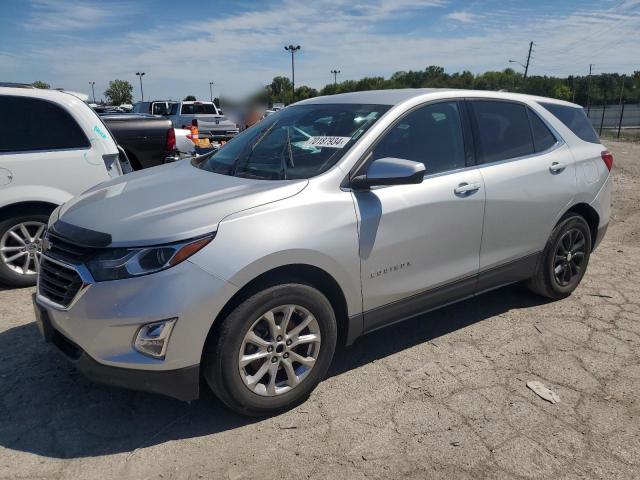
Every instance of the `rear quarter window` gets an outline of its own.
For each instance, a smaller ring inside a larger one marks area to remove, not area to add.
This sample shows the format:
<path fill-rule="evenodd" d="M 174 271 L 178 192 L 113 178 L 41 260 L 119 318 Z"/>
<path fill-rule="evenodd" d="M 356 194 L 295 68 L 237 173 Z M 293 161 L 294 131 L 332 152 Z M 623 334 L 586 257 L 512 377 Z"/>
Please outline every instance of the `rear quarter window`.
<path fill-rule="evenodd" d="M 549 103 L 539 103 L 557 118 L 577 136 L 584 141 L 591 143 L 599 144 L 600 141 L 594 129 L 582 108 Z"/>
<path fill-rule="evenodd" d="M 52 102 L 34 98 L 15 96 L 0 96 L 0 133 L 0 152 L 11 152 L 86 148 L 90 148 L 90 143 L 83 131 L 71 115 L 61 107 Z"/>

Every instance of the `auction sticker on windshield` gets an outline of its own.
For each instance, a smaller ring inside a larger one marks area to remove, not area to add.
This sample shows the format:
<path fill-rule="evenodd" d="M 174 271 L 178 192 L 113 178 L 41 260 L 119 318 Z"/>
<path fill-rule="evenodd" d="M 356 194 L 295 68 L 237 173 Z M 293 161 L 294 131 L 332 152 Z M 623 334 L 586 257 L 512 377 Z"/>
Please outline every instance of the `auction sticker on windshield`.
<path fill-rule="evenodd" d="M 309 146 L 324 148 L 343 148 L 351 139 L 351 137 L 329 136 L 314 136 L 307 139 L 306 145 Z"/>

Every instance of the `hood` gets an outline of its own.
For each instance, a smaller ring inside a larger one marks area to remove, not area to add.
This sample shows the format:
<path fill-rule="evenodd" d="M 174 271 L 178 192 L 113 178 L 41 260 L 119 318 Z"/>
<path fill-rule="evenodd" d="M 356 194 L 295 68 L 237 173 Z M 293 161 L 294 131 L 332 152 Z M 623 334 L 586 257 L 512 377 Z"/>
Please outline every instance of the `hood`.
<path fill-rule="evenodd" d="M 143 246 L 173 242 L 202 235 L 216 230 L 220 221 L 231 214 L 296 195 L 308 185 L 308 180 L 293 180 L 281 181 L 257 180 L 221 175 L 198 169 L 187 160 L 135 172 L 101 184 L 74 198 L 60 208 L 59 218 L 62 222 L 86 229 L 111 235 L 113 246 Z"/>

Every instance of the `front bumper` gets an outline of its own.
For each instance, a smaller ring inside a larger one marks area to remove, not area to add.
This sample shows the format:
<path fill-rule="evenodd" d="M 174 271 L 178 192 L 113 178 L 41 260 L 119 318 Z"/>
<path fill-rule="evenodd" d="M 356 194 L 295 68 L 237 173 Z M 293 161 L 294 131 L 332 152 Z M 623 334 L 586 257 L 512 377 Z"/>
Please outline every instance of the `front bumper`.
<path fill-rule="evenodd" d="M 34 304 L 44 338 L 56 346 L 89 378 L 101 383 L 164 394 L 183 400 L 191 400 L 198 397 L 199 367 L 205 342 L 213 321 L 226 303 L 237 290 L 234 286 L 208 273 L 188 260 L 174 267 L 155 274 L 122 280 L 90 284 L 69 310 L 57 308 L 40 295 L 34 299 Z M 164 359 L 153 358 L 142 354 L 133 348 L 133 340 L 141 325 L 174 317 L 178 319 L 171 334 Z"/>
<path fill-rule="evenodd" d="M 199 365 L 172 370 L 158 371 L 139 370 L 109 366 L 99 363 L 80 347 L 70 340 L 54 327 L 49 319 L 47 311 L 38 304 L 34 293 L 33 300 L 36 313 L 38 326 L 45 340 L 55 346 L 85 377 L 94 382 L 117 387 L 165 395 L 184 401 L 196 400 L 199 396 Z"/>

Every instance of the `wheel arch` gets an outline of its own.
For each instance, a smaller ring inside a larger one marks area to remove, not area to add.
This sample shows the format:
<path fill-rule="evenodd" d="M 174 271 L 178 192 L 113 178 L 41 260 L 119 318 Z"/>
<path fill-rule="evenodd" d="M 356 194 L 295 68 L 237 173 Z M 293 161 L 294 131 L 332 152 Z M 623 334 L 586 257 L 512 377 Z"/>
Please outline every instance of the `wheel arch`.
<path fill-rule="evenodd" d="M 0 221 L 25 212 L 26 210 L 33 211 L 44 214 L 50 214 L 58 205 L 54 203 L 45 201 L 24 201 L 14 203 L 0 207 Z"/>
<path fill-rule="evenodd" d="M 574 213 L 579 215 L 583 217 L 589 226 L 592 242 L 592 250 L 593 250 L 595 241 L 597 236 L 600 219 L 599 215 L 595 209 L 590 205 L 586 203 L 579 203 L 570 207 L 565 213 L 563 217 L 570 213 Z"/>
<path fill-rule="evenodd" d="M 334 309 L 338 331 L 338 341 L 344 344 L 353 334 L 350 329 L 358 329 L 349 320 L 345 294 L 339 284 L 332 275 L 319 267 L 308 264 L 297 263 L 278 266 L 262 273 L 244 285 L 231 297 L 220 311 L 214 320 L 206 340 L 202 355 L 206 353 L 206 346 L 217 333 L 223 319 L 245 300 L 260 291 L 271 286 L 287 283 L 305 283 L 315 288 L 325 295 Z"/>

